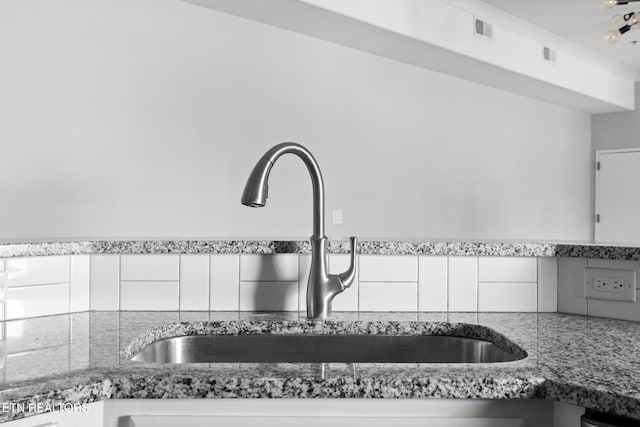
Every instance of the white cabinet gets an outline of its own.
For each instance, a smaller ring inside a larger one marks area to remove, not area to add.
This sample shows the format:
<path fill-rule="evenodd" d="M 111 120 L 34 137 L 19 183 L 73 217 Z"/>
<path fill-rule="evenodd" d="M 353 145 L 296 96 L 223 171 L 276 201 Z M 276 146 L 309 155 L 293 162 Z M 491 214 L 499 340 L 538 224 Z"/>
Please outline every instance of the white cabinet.
<path fill-rule="evenodd" d="M 524 427 L 524 420 L 514 418 L 452 418 L 410 417 L 395 418 L 389 417 L 289 417 L 285 416 L 273 417 L 219 417 L 215 416 L 195 417 L 186 415 L 173 417 L 161 416 L 136 416 L 129 418 L 129 427 L 172 427 L 176 426 L 187 427 L 204 427 L 217 426 L 240 427 L 323 427 L 327 426 L 336 427 L 359 427 L 363 426 L 376 427 Z"/>
<path fill-rule="evenodd" d="M 640 244 L 640 218 L 638 214 L 640 210 L 640 197 L 638 191 L 638 183 L 640 183 L 640 149 L 633 150 L 602 150 L 596 152 L 595 205 L 595 242 L 606 244 Z"/>
<path fill-rule="evenodd" d="M 104 427 L 207 427 L 215 425 L 234 427 L 291 427 L 295 426 L 316 427 L 353 427 L 357 426 L 382 427 L 547 427 L 553 426 L 553 402 L 544 400 L 476 400 L 454 399 L 284 399 L 180 399 L 110 400 L 105 402 Z"/>
<path fill-rule="evenodd" d="M 475 400 L 453 399 L 147 399 L 129 399 L 125 400 L 110 400 L 89 404 L 86 412 L 61 413 L 57 412 L 43 414 L 1 424 L 2 427 L 206 427 L 212 426 L 245 427 L 323 427 L 329 425 L 333 427 L 418 427 L 579 427 L 584 408 L 545 400 Z"/>
<path fill-rule="evenodd" d="M 473 418 L 393 417 L 335 417 L 329 416 L 299 417 L 277 416 L 272 417 L 220 416 L 212 416 L 194 417 L 185 415 L 183 416 L 134 416 L 129 418 L 129 427 L 207 427 L 216 426 L 239 427 L 297 427 L 301 426 L 310 427 L 360 427 L 364 426 L 371 427 L 524 427 L 523 419 L 505 418 Z"/>

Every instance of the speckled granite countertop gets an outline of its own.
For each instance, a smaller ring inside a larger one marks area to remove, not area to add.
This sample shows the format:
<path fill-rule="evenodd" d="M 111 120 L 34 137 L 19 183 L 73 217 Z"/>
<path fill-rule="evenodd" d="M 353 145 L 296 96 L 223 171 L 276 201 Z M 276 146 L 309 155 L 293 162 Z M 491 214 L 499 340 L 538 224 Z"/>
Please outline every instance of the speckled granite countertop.
<path fill-rule="evenodd" d="M 111 398 L 214 398 L 237 397 L 303 398 L 322 397 L 351 398 L 476 398 L 499 399 L 542 398 L 562 401 L 600 410 L 640 418 L 640 323 L 559 314 L 511 313 L 336 313 L 337 323 L 308 323 L 296 313 L 268 314 L 204 312 L 92 312 L 4 322 L 3 360 L 0 402 L 86 403 Z M 152 335 L 165 336 L 189 330 L 266 331 L 277 332 L 288 329 L 321 331 L 354 330 L 409 334 L 451 327 L 466 331 L 467 326 L 426 325 L 422 322 L 437 322 L 477 324 L 493 329 L 527 351 L 528 357 L 520 361 L 491 364 L 301 364 L 266 364 L 156 365 L 130 361 L 126 357 Z M 24 416 L 8 412 L 0 415 L 0 421 Z M 184 325 L 161 327 L 175 322 L 189 322 Z"/>
<path fill-rule="evenodd" d="M 245 240 L 133 240 L 131 241 L 94 241 L 23 243 L 0 243 L 0 258 L 59 255 L 88 254 L 264 254 L 287 253 L 311 253 L 309 241 Z M 384 240 L 360 240 L 360 254 L 414 255 L 487 256 L 525 256 L 552 257 L 556 256 L 632 260 L 640 260 L 640 247 L 558 244 L 548 243 L 488 242 L 455 242 L 408 240 L 404 241 Z M 349 252 L 348 241 L 329 241 L 328 252 L 333 253 L 344 254 Z"/>
<path fill-rule="evenodd" d="M 59 255 L 88 254 L 263 254 L 288 253 L 311 253 L 309 241 L 241 240 L 136 240 L 134 241 L 104 241 L 21 243 L 0 243 L 0 258 Z M 527 256 L 550 257 L 558 256 L 632 260 L 640 260 L 640 247 L 556 244 L 552 243 L 480 242 L 408 241 L 376 240 L 361 240 L 359 250 L 361 254 L 422 255 L 477 256 Z M 329 253 L 349 253 L 348 241 L 329 241 Z"/>
<path fill-rule="evenodd" d="M 88 254 L 264 254 L 287 253 L 311 253 L 310 241 L 242 240 L 137 240 L 135 241 L 107 241 L 61 242 L 0 244 L 0 258 L 55 255 Z M 468 255 L 501 256 L 556 256 L 556 245 L 545 243 L 458 242 L 374 240 L 359 240 L 359 254 L 424 255 Z M 349 254 L 349 241 L 333 240 L 328 243 L 328 253 Z"/>

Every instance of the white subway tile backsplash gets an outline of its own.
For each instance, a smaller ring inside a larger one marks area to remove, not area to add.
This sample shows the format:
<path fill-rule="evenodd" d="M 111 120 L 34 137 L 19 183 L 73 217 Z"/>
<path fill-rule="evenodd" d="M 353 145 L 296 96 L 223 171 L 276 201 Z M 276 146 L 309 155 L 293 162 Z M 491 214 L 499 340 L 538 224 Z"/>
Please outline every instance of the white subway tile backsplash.
<path fill-rule="evenodd" d="M 49 315 L 67 313 L 69 312 L 69 283 L 62 284 L 42 285 L 35 285 L 20 287 L 7 288 L 6 319 L 14 319 Z"/>
<path fill-rule="evenodd" d="M 121 280 L 132 281 L 142 281 L 146 280 L 153 281 L 179 281 L 179 255 L 121 255 Z"/>
<path fill-rule="evenodd" d="M 362 282 L 417 282 L 417 256 L 385 255 L 359 255 L 359 280 Z"/>
<path fill-rule="evenodd" d="M 588 259 L 587 261 L 588 267 L 601 268 L 611 269 L 632 270 L 636 270 L 636 277 L 640 278 L 640 261 L 626 260 L 618 260 L 596 259 Z M 636 289 L 640 289 L 640 279 L 636 280 Z"/>
<path fill-rule="evenodd" d="M 556 312 L 558 307 L 558 262 L 556 257 L 540 257 L 538 260 L 538 312 Z"/>
<path fill-rule="evenodd" d="M 537 261 L 535 257 L 478 257 L 478 282 L 537 282 Z"/>
<path fill-rule="evenodd" d="M 88 311 L 90 307 L 90 255 L 73 255 L 71 258 L 70 283 L 70 310 L 74 312 Z"/>
<path fill-rule="evenodd" d="M 70 261 L 69 256 L 47 256 L 45 257 L 37 257 L 10 259 L 6 261 L 7 279 L 7 286 L 11 287 L 16 286 L 25 286 L 60 283 L 69 283 Z"/>
<path fill-rule="evenodd" d="M 120 282 L 119 263 L 120 257 L 117 255 L 92 255 L 90 258 L 90 276 L 91 280 L 90 287 L 90 308 L 93 310 L 119 310 L 119 294 Z"/>
<path fill-rule="evenodd" d="M 180 293 L 179 302 L 180 310 L 209 310 L 209 273 L 210 267 L 209 265 L 210 255 L 180 255 Z"/>
<path fill-rule="evenodd" d="M 357 277 L 351 286 L 336 296 L 334 298 L 332 302 L 332 311 L 358 311 L 359 283 Z M 329 272 L 332 274 L 339 274 L 344 272 L 350 267 L 350 255 L 329 255 Z"/>
<path fill-rule="evenodd" d="M 518 282 L 514 283 L 498 282 L 480 282 L 478 285 L 478 311 L 487 312 L 535 312 L 537 309 L 537 284 Z"/>
<path fill-rule="evenodd" d="M 298 281 L 298 254 L 277 254 L 275 255 L 242 255 L 240 265 L 240 281 Z"/>
<path fill-rule="evenodd" d="M 587 300 L 587 314 L 590 316 L 603 317 L 634 321 L 640 321 L 640 291 L 636 291 L 636 302 L 617 301 L 590 299 Z M 602 268 L 599 265 L 598 268 Z"/>
<path fill-rule="evenodd" d="M 419 259 L 419 276 L 418 307 L 419 311 L 447 311 L 448 283 L 448 264 L 446 256 L 421 256 Z"/>
<path fill-rule="evenodd" d="M 448 311 L 456 311 L 471 312 L 477 310 L 477 257 L 463 256 L 452 256 L 448 258 L 449 285 L 448 294 Z"/>
<path fill-rule="evenodd" d="M 298 282 L 252 282 L 246 281 L 240 283 L 240 297 L 239 306 L 240 311 L 298 311 Z"/>
<path fill-rule="evenodd" d="M 223 254 L 221 255 L 210 255 L 210 270 L 209 277 L 210 283 L 209 302 L 211 310 L 228 311 L 234 311 L 239 309 L 239 280 L 240 256 L 236 254 Z"/>
<path fill-rule="evenodd" d="M 95 310 L 206 310 L 221 311 L 282 310 L 287 311 L 306 310 L 306 291 L 311 259 L 310 254 L 244 255 L 186 255 L 78 255 L 6 260 L 7 277 L 13 272 L 12 282 L 17 289 L 40 285 L 38 281 L 69 279 L 63 284 L 68 290 L 66 310 L 76 311 Z M 556 258 L 504 257 L 360 255 L 359 260 L 359 279 L 348 289 L 334 298 L 332 306 L 333 311 L 536 311 L 555 311 L 557 306 L 567 307 L 567 298 L 560 304 L 556 295 L 570 295 L 567 289 L 558 290 L 558 275 L 570 275 L 575 285 L 575 272 L 581 273 L 571 304 L 586 313 L 586 300 L 582 295 L 582 265 L 577 257 L 566 262 L 578 263 L 571 272 L 562 271 Z M 340 274 L 349 267 L 350 255 L 332 254 L 327 257 L 330 274 Z M 640 262 L 629 261 L 589 260 L 595 266 L 609 268 L 640 268 Z M 14 299 L 11 315 L 15 317 L 18 309 Z M 2 272 L 0 267 L 0 301 L 2 288 Z M 25 312 L 43 312 L 39 309 Z M 19 314 L 24 318 L 32 314 Z"/>
<path fill-rule="evenodd" d="M 179 306 L 179 282 L 159 281 L 122 281 L 120 288 L 121 297 L 120 306 L 121 310 L 146 310 L 150 311 L 173 310 L 178 310 Z"/>
<path fill-rule="evenodd" d="M 359 293 L 359 311 L 417 311 L 417 282 L 365 282 L 361 281 Z"/>
<path fill-rule="evenodd" d="M 587 300 L 584 296 L 584 270 L 587 266 L 587 260 L 583 258 L 558 257 L 558 311 L 564 313 L 578 314 L 587 315 Z"/>
<path fill-rule="evenodd" d="M 299 257 L 298 282 L 299 284 L 298 288 L 299 300 L 299 311 L 306 311 L 306 299 L 307 287 L 309 276 L 311 264 L 311 255 L 305 254 L 300 254 Z"/>

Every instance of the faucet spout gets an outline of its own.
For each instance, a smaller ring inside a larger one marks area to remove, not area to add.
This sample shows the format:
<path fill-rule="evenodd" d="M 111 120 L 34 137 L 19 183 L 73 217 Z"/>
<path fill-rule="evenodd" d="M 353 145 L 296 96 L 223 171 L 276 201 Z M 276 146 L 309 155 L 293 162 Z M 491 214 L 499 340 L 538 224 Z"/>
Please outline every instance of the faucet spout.
<path fill-rule="evenodd" d="M 338 275 L 328 274 L 327 261 L 327 239 L 324 233 L 324 187 L 322 175 L 318 164 L 313 156 L 306 148 L 299 144 L 291 142 L 286 142 L 277 145 L 268 150 L 258 161 L 254 167 L 246 183 L 241 200 L 242 204 L 252 207 L 264 207 L 268 194 L 268 181 L 271 170 L 278 158 L 284 154 L 291 153 L 297 155 L 306 165 L 311 177 L 313 192 L 313 234 L 310 239 L 312 254 L 312 259 L 307 289 L 307 318 L 312 319 L 325 319 L 331 316 L 331 304 L 334 297 L 349 287 L 354 281 L 357 274 L 357 241 L 356 237 L 351 237 L 351 265 L 347 271 Z"/>
<path fill-rule="evenodd" d="M 291 142 L 286 142 L 274 146 L 265 153 L 259 160 L 254 167 L 246 183 L 241 200 L 242 204 L 252 207 L 262 207 L 266 204 L 266 200 L 268 196 L 268 181 L 271 170 L 278 158 L 284 154 L 291 153 L 297 155 L 306 165 L 311 177 L 313 192 L 313 235 L 318 238 L 324 237 L 324 187 L 322 175 L 318 164 L 312 154 L 303 146 L 297 143 Z"/>

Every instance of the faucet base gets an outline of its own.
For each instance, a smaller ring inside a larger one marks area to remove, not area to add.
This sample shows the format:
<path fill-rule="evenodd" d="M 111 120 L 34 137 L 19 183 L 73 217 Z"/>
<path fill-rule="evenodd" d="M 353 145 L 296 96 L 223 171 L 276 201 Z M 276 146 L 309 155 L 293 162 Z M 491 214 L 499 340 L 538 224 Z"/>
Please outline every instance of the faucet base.
<path fill-rule="evenodd" d="M 351 267 L 345 272 L 338 275 L 327 273 L 327 240 L 326 236 L 319 238 L 312 236 L 310 239 L 312 250 L 312 260 L 307 289 L 307 318 L 317 320 L 327 319 L 331 316 L 332 310 L 332 302 L 334 297 L 349 287 L 355 281 L 357 268 L 357 238 L 351 237 Z"/>
<path fill-rule="evenodd" d="M 311 236 L 310 240 L 312 251 L 312 259 L 307 289 L 307 318 L 312 319 L 326 319 L 330 317 L 331 313 L 331 303 L 334 296 L 342 290 L 336 281 L 334 276 L 328 274 L 326 249 L 327 245 L 327 240 L 326 236 L 319 237 Z"/>

